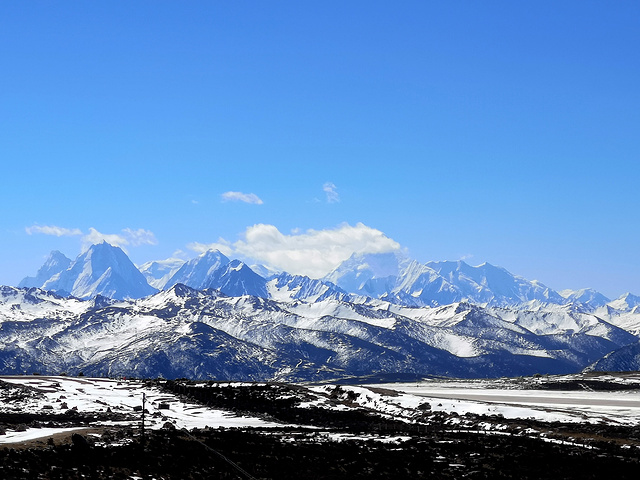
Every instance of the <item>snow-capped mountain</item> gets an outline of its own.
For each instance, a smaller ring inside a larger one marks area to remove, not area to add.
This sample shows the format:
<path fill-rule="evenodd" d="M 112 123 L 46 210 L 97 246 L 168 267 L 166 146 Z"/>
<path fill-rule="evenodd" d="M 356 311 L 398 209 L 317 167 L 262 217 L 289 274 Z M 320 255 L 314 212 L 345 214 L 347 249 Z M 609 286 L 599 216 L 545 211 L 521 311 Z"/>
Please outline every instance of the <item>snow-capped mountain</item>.
<path fill-rule="evenodd" d="M 442 262 L 430 262 L 425 264 L 446 279 L 448 283 L 456 287 L 460 294 L 472 301 L 478 303 L 487 303 L 495 305 L 510 305 L 523 303 L 533 300 L 552 303 L 563 303 L 564 299 L 555 291 L 536 281 L 529 281 L 519 276 L 512 274 L 505 269 L 486 263 L 473 267 L 462 261 L 452 262 L 446 261 Z"/>
<path fill-rule="evenodd" d="M 264 298 L 268 297 L 265 279 L 254 272 L 245 264 L 238 260 L 234 260 L 226 264 L 223 264 L 212 272 L 206 279 L 203 287 L 206 288 L 217 290 L 228 296 L 234 296 L 251 295 Z"/>
<path fill-rule="evenodd" d="M 585 368 L 585 371 L 603 371 L 607 372 L 618 371 L 624 372 L 640 370 L 640 341 L 632 344 L 624 346 L 614 351 L 609 353 L 602 358 Z"/>
<path fill-rule="evenodd" d="M 29 322 L 36 320 L 39 322 L 46 323 L 52 320 L 69 320 L 92 308 L 92 302 L 84 301 L 74 297 L 67 298 L 50 291 L 45 291 L 34 287 L 28 288 L 20 288 L 4 286 L 0 286 L 0 332 L 7 332 L 9 321 L 20 322 L 24 321 Z"/>
<path fill-rule="evenodd" d="M 322 279 L 334 284 L 346 292 L 378 298 L 392 291 L 399 282 L 399 278 L 407 269 L 412 262 L 404 254 L 397 252 L 376 254 L 354 254 L 330 273 Z"/>
<path fill-rule="evenodd" d="M 267 298 L 266 279 L 257 274 L 241 261 L 237 260 L 232 261 L 223 254 L 217 250 L 209 250 L 182 265 L 169 279 L 165 285 L 165 289 L 181 283 L 195 289 L 216 289 L 229 296 L 239 296 L 248 294 Z"/>
<path fill-rule="evenodd" d="M 40 287 L 53 276 L 67 269 L 70 265 L 72 261 L 59 251 L 52 251 L 41 268 L 38 271 L 35 277 L 26 277 L 20 282 L 18 286 L 27 288 L 34 287 Z"/>
<path fill-rule="evenodd" d="M 149 285 L 159 290 L 164 289 L 166 285 L 173 275 L 186 263 L 184 260 L 176 258 L 167 258 L 169 259 L 146 262 L 138 267 L 140 271 L 145 277 Z"/>
<path fill-rule="evenodd" d="M 622 311 L 628 311 L 640 306 L 640 297 L 633 295 L 629 293 L 625 293 L 619 298 L 608 303 L 609 306 L 617 310 Z"/>
<path fill-rule="evenodd" d="M 563 290 L 558 293 L 564 298 L 567 303 L 578 303 L 593 309 L 604 306 L 611 301 L 611 300 L 602 294 L 592 289 L 571 290 Z"/>
<path fill-rule="evenodd" d="M 155 293 L 157 290 L 150 286 L 144 277 L 122 250 L 104 242 L 99 244 L 92 245 L 89 249 L 81 254 L 64 270 L 52 276 L 41 285 L 43 289 L 57 292 L 62 295 L 70 295 L 81 298 L 89 298 L 99 294 L 113 299 L 140 298 Z"/>
<path fill-rule="evenodd" d="M 124 285 L 121 281 L 116 290 L 111 283 L 107 282 L 113 276 L 110 270 L 105 278 L 98 278 L 106 272 L 111 261 L 111 271 L 120 272 L 125 264 L 132 265 L 125 253 L 119 249 L 118 255 L 103 255 L 99 261 L 94 250 L 108 250 L 103 243 L 101 246 L 94 246 L 59 275 L 48 277 L 35 285 L 47 289 L 84 298 L 89 298 L 96 295 L 120 299 L 126 297 L 137 298 L 154 293 L 158 289 L 167 289 L 178 284 L 183 284 L 196 289 L 216 289 L 229 296 L 253 295 L 265 298 L 282 298 L 286 297 L 304 300 L 343 296 L 347 293 L 330 283 L 283 273 L 271 280 L 268 288 L 266 278 L 256 273 L 244 263 L 238 260 L 231 260 L 217 250 L 210 250 L 187 262 L 177 259 L 148 262 L 140 266 L 139 270 L 151 288 L 141 289 L 130 289 L 123 293 Z M 129 277 L 141 282 L 140 275 L 130 271 Z M 48 271 L 52 263 L 49 259 L 40 271 Z"/>
<path fill-rule="evenodd" d="M 329 298 L 341 300 L 348 298 L 349 294 L 330 282 L 314 279 L 304 276 L 282 273 L 272 278 L 266 284 L 269 298 L 281 301 L 302 300 L 313 302 L 329 299 Z"/>
<path fill-rule="evenodd" d="M 322 280 L 285 273 L 261 276 L 240 260 L 231 260 L 218 251 L 209 251 L 183 264 L 178 261 L 150 262 L 142 266 L 143 276 L 121 249 L 105 243 L 94 245 L 68 265 L 63 255 L 54 253 L 36 276 L 23 282 L 42 281 L 41 288 L 0 287 L 0 373 L 82 371 L 96 375 L 120 375 L 269 380 L 314 380 L 352 376 L 398 373 L 471 377 L 576 372 L 589 366 L 631 366 L 640 330 L 640 298 L 627 294 L 613 301 L 590 289 L 557 293 L 536 281 L 531 282 L 487 263 L 474 267 L 462 262 L 432 262 L 425 265 L 397 254 L 354 255 Z M 146 276 L 166 288 L 159 293 L 147 283 Z"/>
<path fill-rule="evenodd" d="M 196 290 L 180 284 L 146 298 L 103 304 L 62 298 L 41 290 L 6 287 L 0 292 L 0 373 L 53 373 L 82 371 L 92 375 L 121 375 L 264 380 L 309 380 L 378 374 L 442 375 L 468 377 L 486 377 L 575 372 L 594 362 L 612 350 L 636 342 L 638 338 L 592 315 L 566 305 L 532 311 L 457 303 L 436 308 L 408 308 L 377 300 L 359 298 L 359 303 L 330 298 L 313 302 L 296 301 L 275 301 L 253 296 L 228 297 L 215 290 Z"/>
<path fill-rule="evenodd" d="M 253 264 L 248 266 L 256 273 L 265 279 L 269 279 L 284 272 L 280 270 L 261 264 Z"/>
<path fill-rule="evenodd" d="M 390 291 L 379 297 L 391 302 L 409 306 L 433 306 L 444 305 L 467 299 L 454 284 L 449 283 L 446 279 L 431 268 L 414 260 L 412 260 L 401 273 L 397 280 L 396 284 Z"/>
<path fill-rule="evenodd" d="M 638 304 L 639 297 L 626 293 L 617 299 L 612 301 L 601 307 L 594 309 L 593 313 L 605 319 L 610 323 L 638 336 L 640 336 L 640 304 Z"/>
<path fill-rule="evenodd" d="M 183 284 L 196 289 L 208 288 L 210 280 L 215 271 L 221 267 L 229 264 L 230 260 L 218 250 L 208 250 L 197 257 L 190 260 L 183 264 L 167 281 L 164 286 L 165 290 L 179 283 Z"/>
<path fill-rule="evenodd" d="M 480 304 L 501 305 L 514 305 L 535 300 L 552 303 L 566 303 L 565 299 L 555 291 L 536 281 L 529 281 L 502 268 L 486 263 L 473 267 L 462 261 L 452 262 L 431 262 L 424 264 L 409 259 L 398 253 L 354 255 L 324 278 L 349 292 L 379 298 L 409 306 L 431 306 L 444 305 L 461 301 L 469 301 Z"/>
<path fill-rule="evenodd" d="M 233 296 L 248 294 L 279 300 L 288 299 L 311 301 L 359 296 L 381 299 L 395 304 L 415 307 L 444 305 L 465 301 L 486 306 L 517 306 L 530 310 L 537 304 L 579 304 L 585 311 L 604 312 L 624 328 L 635 321 L 635 316 L 628 318 L 622 314 L 640 308 L 640 298 L 628 293 L 613 301 L 592 289 L 554 291 L 538 281 L 531 281 L 487 263 L 472 267 L 463 261 L 419 263 L 398 252 L 379 254 L 355 254 L 322 279 L 311 279 L 282 272 L 275 275 L 273 270 L 257 265 L 252 268 L 237 260 L 233 262 L 218 250 L 210 250 L 186 262 L 178 259 L 170 259 L 145 263 L 139 268 L 146 281 L 142 281 L 125 253 L 120 250 L 118 255 L 111 255 L 98 261 L 90 255 L 90 267 L 82 266 L 87 263 L 87 251 L 69 266 L 68 259 L 59 252 L 53 252 L 35 277 L 26 277 L 20 285 L 34 286 L 87 298 L 97 295 L 114 298 L 138 298 L 180 283 L 196 289 L 213 288 Z M 113 262 L 111 271 L 107 272 L 109 262 Z"/>

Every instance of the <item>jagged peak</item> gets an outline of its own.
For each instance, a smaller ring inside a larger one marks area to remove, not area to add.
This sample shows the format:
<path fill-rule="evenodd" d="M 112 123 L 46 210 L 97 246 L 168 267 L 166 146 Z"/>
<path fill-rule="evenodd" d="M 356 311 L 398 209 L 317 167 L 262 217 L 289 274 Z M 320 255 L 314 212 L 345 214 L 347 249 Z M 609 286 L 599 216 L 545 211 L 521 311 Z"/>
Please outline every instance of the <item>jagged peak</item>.
<path fill-rule="evenodd" d="M 188 297 L 196 295 L 199 291 L 182 283 L 177 283 L 170 288 L 169 291 L 174 293 L 178 297 Z"/>
<path fill-rule="evenodd" d="M 225 260 L 228 262 L 230 261 L 228 257 L 221 252 L 220 250 L 216 249 L 210 249 L 201 253 L 197 258 L 213 258 L 211 257 L 220 258 Z"/>

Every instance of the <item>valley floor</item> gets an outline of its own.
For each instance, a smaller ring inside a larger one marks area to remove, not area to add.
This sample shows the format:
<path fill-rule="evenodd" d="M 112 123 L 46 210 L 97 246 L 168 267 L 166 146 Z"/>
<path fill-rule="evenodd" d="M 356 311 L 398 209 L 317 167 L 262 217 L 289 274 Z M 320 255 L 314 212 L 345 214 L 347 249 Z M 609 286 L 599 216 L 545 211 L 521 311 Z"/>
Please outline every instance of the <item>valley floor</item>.
<path fill-rule="evenodd" d="M 0 478 L 285 478 L 337 479 L 342 478 L 521 478 L 525 479 L 600 478 L 637 478 L 640 460 L 640 374 L 588 375 L 469 381 L 431 380 L 416 383 L 363 385 L 305 385 L 109 379 L 28 376 L 0 378 Z"/>

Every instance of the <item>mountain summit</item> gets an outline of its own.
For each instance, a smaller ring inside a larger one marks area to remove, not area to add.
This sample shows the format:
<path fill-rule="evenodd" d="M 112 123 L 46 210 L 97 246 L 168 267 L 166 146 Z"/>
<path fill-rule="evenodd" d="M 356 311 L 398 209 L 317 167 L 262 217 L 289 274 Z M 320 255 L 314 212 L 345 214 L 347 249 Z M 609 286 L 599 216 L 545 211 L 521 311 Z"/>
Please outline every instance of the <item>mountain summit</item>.
<path fill-rule="evenodd" d="M 167 289 L 179 283 L 183 284 L 196 289 L 201 289 L 211 287 L 211 278 L 216 270 L 230 263 L 230 259 L 217 250 L 208 250 L 197 257 L 190 260 L 183 264 L 166 282 L 163 288 Z"/>
<path fill-rule="evenodd" d="M 342 299 L 360 297 L 363 302 L 367 297 L 386 301 L 396 305 L 412 307 L 435 307 L 461 302 L 497 307 L 509 307 L 536 308 L 535 304 L 578 305 L 586 313 L 605 308 L 618 311 L 618 315 L 640 309 L 640 298 L 628 293 L 613 301 L 596 291 L 589 289 L 556 291 L 535 280 L 531 281 L 488 263 L 472 266 L 462 261 L 448 261 L 421 263 L 411 259 L 401 252 L 370 254 L 354 254 L 322 279 L 312 279 L 283 272 L 276 275 L 262 267 L 250 267 L 239 260 L 232 260 L 217 250 L 209 250 L 190 260 L 170 259 L 145 263 L 137 269 L 123 251 L 106 243 L 93 246 L 72 262 L 58 251 L 52 253 L 35 277 L 27 277 L 20 283 L 20 287 L 37 287 L 83 298 L 91 298 L 98 294 L 115 299 L 140 298 L 161 290 L 167 290 L 179 283 L 197 290 L 214 289 L 230 296 L 251 295 L 268 299 L 313 302 L 329 298 Z"/>
<path fill-rule="evenodd" d="M 408 258 L 399 253 L 391 252 L 390 253 L 368 254 L 354 254 L 326 276 L 323 280 L 333 283 L 346 292 L 377 298 L 391 291 L 397 284 L 398 280 L 411 262 Z"/>
<path fill-rule="evenodd" d="M 117 299 L 134 298 L 141 298 L 155 293 L 157 290 L 150 286 L 144 277 L 122 250 L 104 242 L 99 244 L 92 245 L 88 250 L 81 254 L 64 270 L 52 276 L 39 286 L 44 289 L 81 298 L 89 298 L 99 294 L 108 297 Z"/>
<path fill-rule="evenodd" d="M 536 281 L 529 281 L 522 277 L 514 275 L 504 269 L 487 263 L 477 266 L 471 266 L 462 261 L 431 262 L 424 264 L 407 258 L 398 253 L 353 255 L 325 277 L 325 280 L 333 282 L 346 291 L 376 298 L 382 298 L 391 302 L 409 306 L 431 306 L 444 305 L 462 301 L 469 301 L 473 303 L 505 306 L 524 303 L 535 300 L 547 303 L 566 304 L 565 299 L 555 291 Z"/>
<path fill-rule="evenodd" d="M 18 287 L 24 287 L 28 288 L 35 287 L 40 287 L 49 279 L 53 276 L 67 269 L 70 265 L 72 261 L 59 251 L 55 250 L 50 253 L 50 254 L 43 265 L 38 271 L 35 277 L 26 277 L 19 283 Z"/>

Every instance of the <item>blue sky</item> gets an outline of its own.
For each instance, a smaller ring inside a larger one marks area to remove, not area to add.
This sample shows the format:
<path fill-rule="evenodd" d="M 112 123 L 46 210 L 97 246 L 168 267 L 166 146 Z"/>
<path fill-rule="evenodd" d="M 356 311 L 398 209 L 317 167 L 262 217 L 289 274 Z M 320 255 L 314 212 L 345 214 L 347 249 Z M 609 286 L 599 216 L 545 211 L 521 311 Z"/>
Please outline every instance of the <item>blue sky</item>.
<path fill-rule="evenodd" d="M 0 284 L 13 284 L 36 271 L 50 250 L 58 249 L 73 259 L 91 241 L 107 238 L 121 243 L 135 263 L 179 255 L 189 259 L 204 245 L 221 244 L 235 252 L 300 266 L 302 272 L 311 272 L 314 255 L 334 261 L 350 250 L 404 248 L 418 261 L 466 259 L 469 264 L 492 263 L 556 289 L 594 287 L 612 298 L 628 290 L 640 294 L 638 189 L 640 148 L 640 5 L 636 2 L 428 2 L 243 2 L 14 2 L 0 3 L 0 155 L 2 159 Z M 279 255 L 269 257 L 270 245 Z"/>

